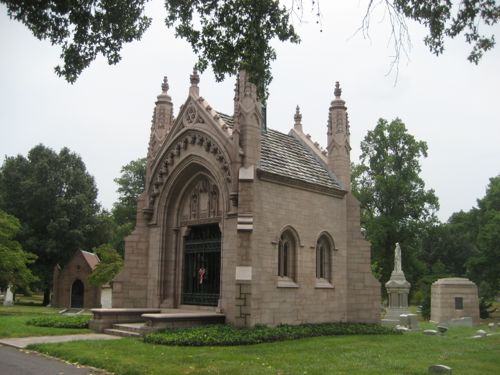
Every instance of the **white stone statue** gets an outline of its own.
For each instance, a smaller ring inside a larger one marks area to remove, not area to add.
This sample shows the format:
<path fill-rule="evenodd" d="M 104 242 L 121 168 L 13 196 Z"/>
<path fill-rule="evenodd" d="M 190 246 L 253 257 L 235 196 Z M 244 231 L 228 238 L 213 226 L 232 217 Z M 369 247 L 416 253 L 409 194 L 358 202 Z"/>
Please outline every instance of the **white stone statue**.
<path fill-rule="evenodd" d="M 9 284 L 4 297 L 4 301 L 3 305 L 6 306 L 11 306 L 14 304 L 13 295 L 12 290 L 11 292 L 12 284 Z"/>
<path fill-rule="evenodd" d="M 394 264 L 394 271 L 397 272 L 402 272 L 401 257 L 401 249 L 399 243 L 396 243 L 395 251 Z"/>

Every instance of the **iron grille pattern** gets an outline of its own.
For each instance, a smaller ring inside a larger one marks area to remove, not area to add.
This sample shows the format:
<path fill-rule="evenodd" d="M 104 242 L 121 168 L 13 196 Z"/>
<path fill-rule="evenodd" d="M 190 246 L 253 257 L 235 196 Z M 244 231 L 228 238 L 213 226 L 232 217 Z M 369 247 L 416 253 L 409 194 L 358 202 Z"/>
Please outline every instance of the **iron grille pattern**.
<path fill-rule="evenodd" d="M 194 226 L 185 240 L 184 263 L 184 278 L 182 298 L 182 303 L 187 304 L 213 306 L 217 306 L 219 297 L 220 283 L 221 239 L 220 231 L 217 225 Z"/>

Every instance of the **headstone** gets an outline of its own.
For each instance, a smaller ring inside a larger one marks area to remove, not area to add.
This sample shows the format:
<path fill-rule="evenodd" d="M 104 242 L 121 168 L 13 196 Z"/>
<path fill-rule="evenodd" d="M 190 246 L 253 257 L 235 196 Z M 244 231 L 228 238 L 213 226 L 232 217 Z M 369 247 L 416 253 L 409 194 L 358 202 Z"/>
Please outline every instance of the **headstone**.
<path fill-rule="evenodd" d="M 433 365 L 428 368 L 428 373 L 431 374 L 452 374 L 452 368 L 444 365 Z"/>
<path fill-rule="evenodd" d="M 447 332 L 448 329 L 449 328 L 443 325 L 439 325 L 438 324 L 437 329 L 441 335 L 442 334 L 443 334 Z"/>
<path fill-rule="evenodd" d="M 383 326 L 392 327 L 397 326 L 399 324 L 399 320 L 393 319 L 383 319 L 382 318 L 381 323 Z"/>
<path fill-rule="evenodd" d="M 3 306 L 12 306 L 14 303 L 13 294 L 11 290 L 12 286 L 10 283 L 5 293 L 4 299 Z"/>
<path fill-rule="evenodd" d="M 486 337 L 487 335 L 486 331 L 482 330 L 478 330 L 476 333 L 477 335 L 482 337 Z"/>
<path fill-rule="evenodd" d="M 492 322 L 493 323 L 489 323 L 488 326 L 490 330 L 495 331 L 496 331 L 497 327 L 497 324 Z"/>
<path fill-rule="evenodd" d="M 401 314 L 400 317 L 399 325 L 402 326 L 406 327 L 407 329 L 411 331 L 415 331 L 419 330 L 417 315 L 415 314 Z"/>
<path fill-rule="evenodd" d="M 396 325 L 395 329 L 398 331 L 403 332 L 407 332 L 410 330 L 407 327 L 399 325 Z"/>
<path fill-rule="evenodd" d="M 112 289 L 110 285 L 106 284 L 101 287 L 101 308 L 112 308 Z"/>
<path fill-rule="evenodd" d="M 402 269 L 401 260 L 402 262 L 401 249 L 399 243 L 396 243 L 394 258 L 394 268 L 391 274 L 389 281 L 385 284 L 388 295 L 388 305 L 385 318 L 388 322 L 391 320 L 399 320 L 400 314 L 409 314 L 408 305 L 408 296 L 411 284 L 406 279 Z"/>
<path fill-rule="evenodd" d="M 463 318 L 456 319 L 452 319 L 446 323 L 450 326 L 461 326 L 472 327 L 473 325 L 473 321 L 471 317 L 461 317 Z"/>
<path fill-rule="evenodd" d="M 423 331 L 424 335 L 434 336 L 438 335 L 438 331 L 434 330 L 428 329 Z"/>
<path fill-rule="evenodd" d="M 420 329 L 418 323 L 417 315 L 415 314 L 407 314 L 408 320 L 408 324 L 409 322 L 408 328 L 412 331 L 416 331 Z"/>

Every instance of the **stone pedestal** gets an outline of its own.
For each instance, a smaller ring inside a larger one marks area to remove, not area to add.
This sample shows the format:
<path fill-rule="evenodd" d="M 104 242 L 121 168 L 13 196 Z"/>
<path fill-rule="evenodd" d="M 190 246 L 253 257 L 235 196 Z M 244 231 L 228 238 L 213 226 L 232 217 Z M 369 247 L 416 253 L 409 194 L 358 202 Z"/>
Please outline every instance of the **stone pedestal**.
<path fill-rule="evenodd" d="M 400 314 L 409 314 L 408 305 L 408 296 L 411 284 L 406 280 L 403 271 L 393 271 L 390 280 L 385 284 L 388 295 L 388 306 L 385 318 L 387 320 L 393 320 L 398 322 L 395 324 L 398 324 L 400 319 Z"/>

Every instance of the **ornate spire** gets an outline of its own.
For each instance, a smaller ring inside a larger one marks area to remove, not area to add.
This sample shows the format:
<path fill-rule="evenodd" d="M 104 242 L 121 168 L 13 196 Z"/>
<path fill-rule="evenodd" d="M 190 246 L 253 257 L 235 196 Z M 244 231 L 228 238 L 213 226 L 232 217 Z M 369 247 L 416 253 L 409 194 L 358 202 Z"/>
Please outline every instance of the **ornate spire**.
<path fill-rule="evenodd" d="M 190 82 L 192 86 L 197 86 L 199 84 L 200 80 L 200 78 L 198 72 L 196 68 L 193 68 L 193 72 L 190 76 Z"/>
<path fill-rule="evenodd" d="M 190 89 L 190 93 L 195 95 L 198 96 L 199 96 L 199 89 L 198 85 L 200 81 L 200 77 L 196 68 L 193 68 L 193 72 L 190 76 L 190 81 L 191 85 Z"/>
<path fill-rule="evenodd" d="M 168 89 L 169 89 L 168 80 L 167 76 L 164 76 L 162 86 L 161 84 L 162 91 L 163 93 L 167 93 Z"/>
<path fill-rule="evenodd" d="M 334 94 L 336 99 L 340 99 L 341 93 L 342 93 L 342 89 L 341 89 L 338 81 L 336 81 L 335 86 Z"/>
<path fill-rule="evenodd" d="M 294 129 L 299 131 L 302 132 L 302 122 L 301 124 L 302 117 L 299 106 L 297 104 L 296 109 L 296 111 L 294 117 L 294 121 L 295 121 L 294 125 Z"/>
<path fill-rule="evenodd" d="M 350 149 L 349 129 L 347 113 L 347 109 L 345 105 L 345 101 L 341 98 L 342 91 L 338 80 L 335 84 L 334 93 L 335 97 L 331 104 L 329 109 L 327 137 L 328 162 L 329 168 L 337 177 L 341 183 L 343 189 L 349 191 L 350 189 Z"/>

